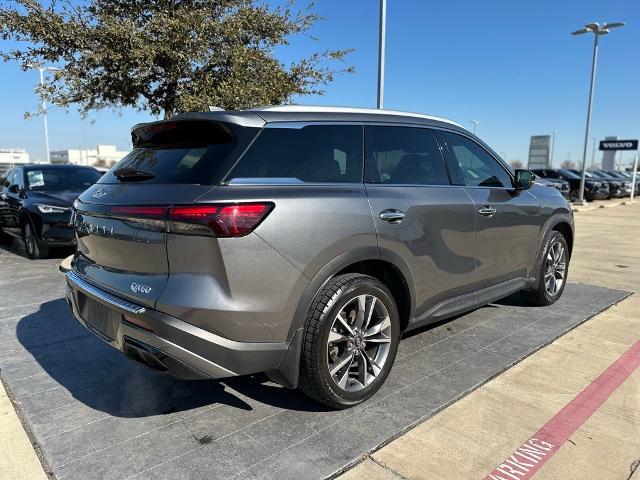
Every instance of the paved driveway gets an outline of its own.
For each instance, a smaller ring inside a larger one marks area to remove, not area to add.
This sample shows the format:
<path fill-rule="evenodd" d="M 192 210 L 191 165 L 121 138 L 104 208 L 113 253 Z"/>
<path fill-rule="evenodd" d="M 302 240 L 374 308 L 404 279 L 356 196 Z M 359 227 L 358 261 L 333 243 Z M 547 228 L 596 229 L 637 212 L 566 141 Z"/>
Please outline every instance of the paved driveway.
<path fill-rule="evenodd" d="M 29 261 L 15 249 L 0 249 L 2 301 L 0 305 L 0 368 L 4 382 L 19 405 L 21 415 L 41 449 L 44 461 L 58 479 L 114 479 L 321 478 L 330 476 L 446 406 L 572 328 L 626 296 L 626 292 L 580 284 L 569 284 L 560 303 L 546 308 L 524 307 L 516 296 L 404 338 L 393 371 L 381 391 L 365 404 L 345 411 L 329 411 L 298 393 L 275 385 L 262 376 L 216 381 L 185 382 L 161 375 L 128 360 L 81 328 L 70 316 L 64 297 L 63 277 L 55 268 L 60 259 Z"/>

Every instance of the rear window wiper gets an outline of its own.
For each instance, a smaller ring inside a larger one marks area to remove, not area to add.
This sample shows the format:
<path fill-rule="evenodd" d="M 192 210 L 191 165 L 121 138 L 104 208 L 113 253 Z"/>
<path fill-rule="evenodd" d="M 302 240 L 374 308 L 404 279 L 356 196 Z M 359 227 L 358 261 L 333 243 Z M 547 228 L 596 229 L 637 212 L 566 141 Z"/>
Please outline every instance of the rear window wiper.
<path fill-rule="evenodd" d="M 114 171 L 113 174 L 121 181 L 139 181 L 154 178 L 155 174 L 151 172 L 128 167 L 124 167 Z"/>

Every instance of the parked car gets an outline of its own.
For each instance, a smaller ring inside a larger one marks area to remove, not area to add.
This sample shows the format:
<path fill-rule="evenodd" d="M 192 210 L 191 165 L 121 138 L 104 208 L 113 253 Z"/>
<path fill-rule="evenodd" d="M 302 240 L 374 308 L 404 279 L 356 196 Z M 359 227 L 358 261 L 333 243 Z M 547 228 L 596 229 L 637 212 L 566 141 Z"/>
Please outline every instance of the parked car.
<path fill-rule="evenodd" d="M 609 183 L 610 193 L 611 198 L 619 198 L 630 195 L 630 186 L 629 182 L 623 181 L 618 178 L 607 173 L 601 170 L 590 170 L 587 172 L 594 176 L 597 178 L 605 180 Z"/>
<path fill-rule="evenodd" d="M 632 179 L 631 175 L 626 172 L 611 170 L 613 171 L 602 171 L 609 175 L 623 182 L 623 189 L 627 191 L 628 194 L 625 196 L 630 196 L 632 183 L 633 179 Z M 637 192 L 640 185 L 640 176 L 636 180 L 636 187 L 635 191 Z"/>
<path fill-rule="evenodd" d="M 253 110 L 184 114 L 169 120 L 134 126 L 132 133 L 134 149 L 77 200 L 74 207 L 78 246 L 66 276 L 69 303 L 75 317 L 93 333 L 132 359 L 183 378 L 217 378 L 264 372 L 274 381 L 291 388 L 300 386 L 309 396 L 332 407 L 345 408 L 362 402 L 380 388 L 393 364 L 401 333 L 468 311 L 520 290 L 533 305 L 553 304 L 564 290 L 573 240 L 573 218 L 569 204 L 556 189 L 535 185 L 531 171 L 510 169 L 486 144 L 457 124 L 437 117 L 379 110 L 288 106 Z"/>
<path fill-rule="evenodd" d="M 562 179 L 548 178 L 544 178 L 536 176 L 535 182 L 538 184 L 547 186 L 551 188 L 555 188 L 560 191 L 564 198 L 569 198 L 570 190 L 570 186 L 568 181 Z"/>
<path fill-rule="evenodd" d="M 46 165 L 35 164 L 16 167 L 9 170 L 0 177 L 0 241 L 6 243 L 12 241 L 14 237 L 21 238 L 24 242 L 27 255 L 32 259 L 42 258 L 48 255 L 49 248 L 55 246 L 70 246 L 75 244 L 74 230 L 70 222 L 72 204 L 79 194 L 99 180 L 101 174 L 91 167 L 68 165 Z"/>
<path fill-rule="evenodd" d="M 575 201 L 579 199 L 581 177 L 572 171 L 564 169 L 533 169 L 532 172 L 538 177 L 549 181 L 556 180 L 564 180 L 568 182 L 570 187 L 570 191 L 568 197 L 571 201 Z M 589 178 L 585 182 L 584 198 L 589 201 L 608 198 L 609 194 L 607 182 L 597 181 Z"/>

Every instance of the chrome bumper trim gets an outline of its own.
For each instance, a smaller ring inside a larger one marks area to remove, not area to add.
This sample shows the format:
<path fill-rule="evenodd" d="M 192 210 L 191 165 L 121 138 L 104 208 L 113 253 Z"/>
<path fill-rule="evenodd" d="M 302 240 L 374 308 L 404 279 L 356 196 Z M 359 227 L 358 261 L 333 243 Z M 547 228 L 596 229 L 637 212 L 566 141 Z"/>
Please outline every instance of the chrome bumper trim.
<path fill-rule="evenodd" d="M 137 314 L 145 313 L 146 309 L 139 305 L 129 302 L 98 288 L 81 278 L 73 272 L 71 271 L 66 273 L 67 282 L 68 281 L 93 296 L 109 304 L 132 313 Z"/>

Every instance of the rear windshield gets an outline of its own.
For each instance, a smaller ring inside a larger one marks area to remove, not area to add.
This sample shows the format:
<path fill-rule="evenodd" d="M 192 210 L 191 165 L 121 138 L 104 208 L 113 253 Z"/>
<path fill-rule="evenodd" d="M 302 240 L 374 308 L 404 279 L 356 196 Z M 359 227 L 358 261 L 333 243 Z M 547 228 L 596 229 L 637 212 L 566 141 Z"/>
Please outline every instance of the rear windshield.
<path fill-rule="evenodd" d="M 27 187 L 30 191 L 55 192 L 71 191 L 78 192 L 82 192 L 97 182 L 101 175 L 101 173 L 91 168 L 44 168 L 42 169 L 31 169 L 26 171 Z"/>
<path fill-rule="evenodd" d="M 219 122 L 203 121 L 175 121 L 143 126 L 135 130 L 132 135 L 135 148 L 103 176 L 99 183 L 120 183 L 130 181 L 126 178 L 119 179 L 114 173 L 122 169 L 133 169 L 150 174 L 141 180 L 135 179 L 136 183 L 177 184 L 217 184 L 257 133 L 258 129 Z"/>

